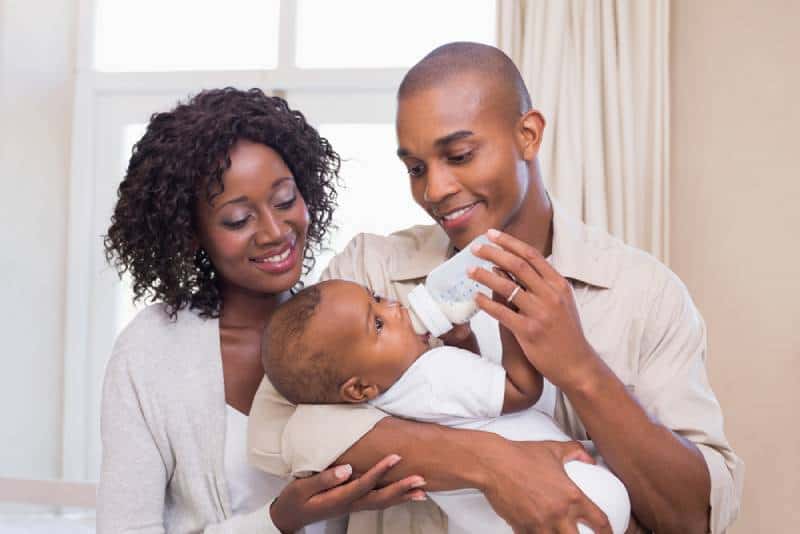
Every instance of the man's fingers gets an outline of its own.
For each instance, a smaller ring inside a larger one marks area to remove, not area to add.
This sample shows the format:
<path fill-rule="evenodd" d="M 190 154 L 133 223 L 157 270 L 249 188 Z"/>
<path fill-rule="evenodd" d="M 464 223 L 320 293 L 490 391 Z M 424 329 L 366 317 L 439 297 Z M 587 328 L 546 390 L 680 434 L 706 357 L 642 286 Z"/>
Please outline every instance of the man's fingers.
<path fill-rule="evenodd" d="M 606 515 L 599 507 L 587 498 L 587 504 L 583 506 L 577 517 L 577 520 L 592 528 L 595 534 L 614 534 Z"/>
<path fill-rule="evenodd" d="M 591 456 L 579 442 L 564 442 L 564 449 L 562 455 L 562 462 L 566 463 L 570 461 L 579 461 L 584 463 L 588 463 L 593 465 L 596 464 L 596 460 Z"/>
<path fill-rule="evenodd" d="M 524 285 L 527 290 L 539 295 L 542 295 L 553 289 L 541 275 L 526 259 L 504 249 L 490 245 L 479 245 L 474 248 L 473 252 L 476 256 L 489 261 L 499 268 L 513 276 L 518 284 Z"/>
<path fill-rule="evenodd" d="M 524 326 L 522 316 L 517 313 L 506 306 L 495 301 L 480 292 L 475 299 L 478 308 L 484 311 L 496 320 L 507 329 L 513 333 L 520 331 Z"/>
<path fill-rule="evenodd" d="M 552 285 L 560 276 L 558 272 L 553 268 L 536 248 L 506 233 L 491 229 L 487 233 L 490 240 L 504 249 L 527 261 L 539 274 L 542 278 Z"/>

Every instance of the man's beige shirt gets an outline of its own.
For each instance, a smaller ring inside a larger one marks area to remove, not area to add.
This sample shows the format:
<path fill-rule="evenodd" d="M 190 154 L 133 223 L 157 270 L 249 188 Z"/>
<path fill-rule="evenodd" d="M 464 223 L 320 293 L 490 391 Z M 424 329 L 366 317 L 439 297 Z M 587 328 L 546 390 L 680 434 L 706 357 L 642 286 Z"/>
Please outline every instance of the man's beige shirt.
<path fill-rule="evenodd" d="M 722 533 L 738 513 L 743 479 L 743 463 L 732 450 L 724 434 L 722 412 L 708 382 L 706 367 L 706 327 L 681 280 L 655 258 L 567 215 L 554 202 L 552 264 L 559 273 L 571 281 L 583 328 L 589 342 L 653 419 L 696 444 L 707 462 L 711 480 L 711 533 Z M 290 405 L 265 379 L 257 394 L 250 414 L 249 461 L 272 474 L 297 476 L 325 469 L 375 425 L 385 414 L 368 405 Z M 331 262 L 322 279 L 339 278 L 362 283 L 381 295 L 407 303 L 407 294 L 433 269 L 453 253 L 446 234 L 436 225 L 414 227 L 390 236 L 358 235 Z M 349 534 L 446 532 L 446 520 L 432 502 L 400 505 L 382 512 L 367 512 L 351 515 Z M 587 440 L 586 431 L 566 396 L 556 391 L 555 419 L 573 439 Z"/>

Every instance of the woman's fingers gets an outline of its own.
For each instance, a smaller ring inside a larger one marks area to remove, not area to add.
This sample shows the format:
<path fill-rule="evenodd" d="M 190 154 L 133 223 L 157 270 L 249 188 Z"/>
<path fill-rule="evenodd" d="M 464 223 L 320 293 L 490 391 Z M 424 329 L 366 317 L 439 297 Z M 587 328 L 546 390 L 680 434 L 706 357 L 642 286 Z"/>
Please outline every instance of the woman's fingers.
<path fill-rule="evenodd" d="M 347 465 L 340 465 L 329 468 L 317 474 L 307 478 L 298 480 L 301 484 L 302 491 L 304 491 L 306 500 L 317 494 L 338 486 L 346 482 L 352 476 L 352 466 Z"/>
<path fill-rule="evenodd" d="M 376 487 L 380 481 L 390 469 L 400 461 L 399 455 L 389 455 L 380 461 L 363 475 L 356 479 L 318 494 L 314 496 L 311 500 L 330 510 L 338 512 L 346 512 L 349 508 L 351 503 L 365 495 Z"/>
<path fill-rule="evenodd" d="M 421 488 L 425 486 L 425 480 L 418 475 L 414 475 L 401 480 L 379 489 L 370 491 L 367 494 L 353 502 L 351 506 L 351 512 L 365 510 L 374 510 L 383 509 L 411 500 L 424 500 L 427 498 L 424 492 Z"/>

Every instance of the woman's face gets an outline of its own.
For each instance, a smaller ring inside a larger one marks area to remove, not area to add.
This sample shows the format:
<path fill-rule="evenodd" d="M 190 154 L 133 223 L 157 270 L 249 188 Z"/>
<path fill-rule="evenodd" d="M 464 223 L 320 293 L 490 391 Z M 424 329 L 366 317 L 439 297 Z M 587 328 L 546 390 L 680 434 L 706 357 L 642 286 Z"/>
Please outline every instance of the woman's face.
<path fill-rule="evenodd" d="M 285 162 L 277 152 L 265 145 L 240 139 L 230 151 L 231 166 L 223 176 L 224 191 L 209 203 L 203 193 L 198 196 L 198 242 L 204 248 L 222 281 L 224 290 L 241 290 L 259 295 L 276 294 L 286 291 L 296 284 L 301 274 L 309 218 L 306 205 Z"/>

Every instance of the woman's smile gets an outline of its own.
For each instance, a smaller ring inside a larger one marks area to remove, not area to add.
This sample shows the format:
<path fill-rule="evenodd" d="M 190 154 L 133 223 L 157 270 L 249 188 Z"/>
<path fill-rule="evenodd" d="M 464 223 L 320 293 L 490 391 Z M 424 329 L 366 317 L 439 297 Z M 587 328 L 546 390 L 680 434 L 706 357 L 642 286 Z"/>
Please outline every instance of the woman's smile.
<path fill-rule="evenodd" d="M 284 244 L 256 257 L 249 258 L 255 267 L 262 271 L 272 274 L 280 274 L 292 270 L 295 266 L 299 258 L 296 233 L 292 232 L 287 236 Z"/>

